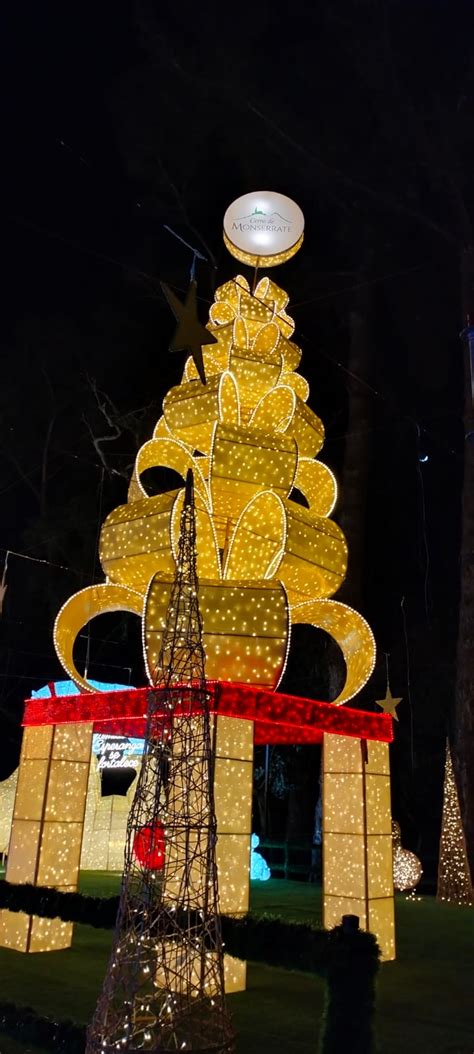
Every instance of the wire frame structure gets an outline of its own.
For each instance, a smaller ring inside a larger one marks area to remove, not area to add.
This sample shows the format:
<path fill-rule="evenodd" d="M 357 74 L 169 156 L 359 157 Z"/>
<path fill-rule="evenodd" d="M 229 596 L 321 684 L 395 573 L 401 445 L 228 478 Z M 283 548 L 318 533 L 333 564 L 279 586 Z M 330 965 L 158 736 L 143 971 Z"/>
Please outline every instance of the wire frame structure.
<path fill-rule="evenodd" d="M 223 951 L 219 916 L 216 859 L 216 821 L 213 792 L 214 722 L 210 719 L 196 569 L 196 531 L 192 471 L 188 472 L 181 524 L 177 566 L 153 689 L 149 691 L 146 735 L 143 762 L 128 823 L 121 894 L 113 946 L 104 983 L 88 1033 L 86 1054 L 108 1054 L 113 1051 L 197 1051 L 217 1054 L 234 1051 L 234 1033 L 225 1007 Z"/>

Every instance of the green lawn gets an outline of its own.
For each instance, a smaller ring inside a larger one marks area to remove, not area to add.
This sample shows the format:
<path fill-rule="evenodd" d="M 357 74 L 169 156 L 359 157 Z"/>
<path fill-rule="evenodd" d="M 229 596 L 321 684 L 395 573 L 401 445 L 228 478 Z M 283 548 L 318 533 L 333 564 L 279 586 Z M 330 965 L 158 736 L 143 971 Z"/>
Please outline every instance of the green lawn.
<path fill-rule="evenodd" d="M 0 1054 L 51 1054 L 51 1052 L 46 1051 L 42 1048 L 30 1045 L 26 1046 L 20 1044 L 9 1037 L 4 1036 L 0 1034 Z"/>
<path fill-rule="evenodd" d="M 474 918 L 473 910 L 439 905 L 429 896 L 418 902 L 408 902 L 401 896 L 397 901 L 398 962 L 383 965 L 378 978 L 377 1028 L 381 1054 L 474 1054 L 473 974 Z M 32 1005 L 40 1012 L 85 1022 L 90 1017 L 105 969 L 111 936 L 108 932 L 77 925 L 72 949 L 47 955 L 25 956 L 15 952 L 0 949 L 1 999 Z M 248 973 L 248 990 L 229 999 L 239 1037 L 238 1054 L 304 1054 L 314 1051 L 324 992 L 323 981 L 306 975 L 250 965 Z M 273 880 L 252 885 L 252 909 L 257 912 L 268 911 L 296 921 L 308 920 L 320 921 L 320 890 L 315 886 L 302 883 Z M 117 892 L 118 876 L 91 872 L 82 875 L 81 888 L 85 893 L 107 895 Z M 20 1046 L 0 1036 L 0 1054 L 44 1054 L 37 1048 Z"/>

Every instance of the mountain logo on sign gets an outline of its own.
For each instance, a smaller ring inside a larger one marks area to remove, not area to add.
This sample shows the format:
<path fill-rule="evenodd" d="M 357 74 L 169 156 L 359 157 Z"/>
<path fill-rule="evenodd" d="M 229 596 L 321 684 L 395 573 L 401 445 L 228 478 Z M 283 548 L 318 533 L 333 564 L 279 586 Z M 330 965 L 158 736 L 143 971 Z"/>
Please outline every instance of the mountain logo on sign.
<path fill-rule="evenodd" d="M 269 214 L 255 207 L 254 211 L 252 213 L 242 217 L 237 218 L 237 222 L 241 222 L 245 220 L 255 219 L 260 217 L 264 218 L 268 220 L 274 217 L 276 217 L 286 224 L 293 222 L 285 218 L 282 215 L 275 211 Z"/>
<path fill-rule="evenodd" d="M 236 219 L 232 222 L 232 230 L 249 231 L 253 230 L 258 231 L 266 230 L 276 232 L 290 232 L 292 221 L 287 219 L 276 211 L 267 214 L 256 206 L 252 213 Z"/>

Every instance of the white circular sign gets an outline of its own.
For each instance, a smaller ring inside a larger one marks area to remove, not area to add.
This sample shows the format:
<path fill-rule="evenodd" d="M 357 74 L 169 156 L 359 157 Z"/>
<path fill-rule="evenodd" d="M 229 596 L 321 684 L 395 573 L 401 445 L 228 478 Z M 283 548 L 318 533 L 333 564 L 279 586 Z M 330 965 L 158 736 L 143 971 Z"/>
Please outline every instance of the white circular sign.
<path fill-rule="evenodd" d="M 298 205 L 285 195 L 269 191 L 259 191 L 244 195 L 233 202 L 226 211 L 224 218 L 224 239 L 230 252 L 239 259 L 257 266 L 265 265 L 271 266 L 290 258 L 301 245 L 304 229 L 304 216 Z"/>

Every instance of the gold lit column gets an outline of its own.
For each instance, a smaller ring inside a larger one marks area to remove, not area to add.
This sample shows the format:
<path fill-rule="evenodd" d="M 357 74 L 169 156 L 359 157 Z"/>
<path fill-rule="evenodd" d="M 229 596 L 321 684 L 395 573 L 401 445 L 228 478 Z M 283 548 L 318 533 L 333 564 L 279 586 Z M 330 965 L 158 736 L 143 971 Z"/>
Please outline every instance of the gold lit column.
<path fill-rule="evenodd" d="M 389 754 L 388 743 L 364 741 L 344 736 L 324 734 L 323 755 L 323 926 L 328 929 L 340 924 L 343 914 L 353 914 L 359 917 L 361 928 L 374 932 L 382 951 L 382 959 L 390 960 L 395 958 L 392 845 Z"/>
<path fill-rule="evenodd" d="M 223 914 L 242 915 L 248 913 L 249 901 L 251 817 L 253 765 L 253 722 L 220 716 L 217 720 L 215 773 L 215 803 L 218 835 L 216 855 L 217 859 L 220 909 Z M 226 992 L 244 991 L 246 986 L 246 963 L 226 955 L 224 962 Z"/>
<path fill-rule="evenodd" d="M 6 878 L 11 882 L 54 887 L 63 891 L 75 891 L 77 887 L 92 740 L 92 724 L 73 724 L 36 728 L 26 728 L 24 732 L 7 865 Z M 26 952 L 56 950 L 69 947 L 72 939 L 72 924 L 3 910 L 0 914 L 0 945 Z"/>

